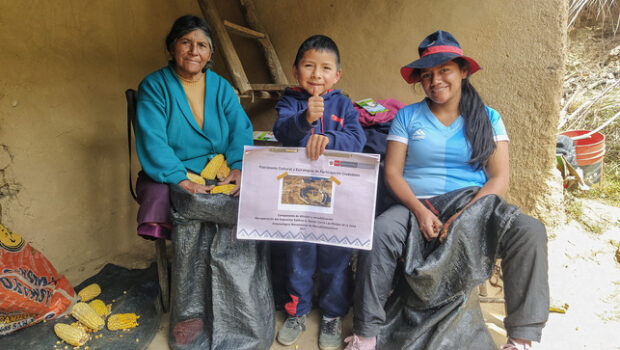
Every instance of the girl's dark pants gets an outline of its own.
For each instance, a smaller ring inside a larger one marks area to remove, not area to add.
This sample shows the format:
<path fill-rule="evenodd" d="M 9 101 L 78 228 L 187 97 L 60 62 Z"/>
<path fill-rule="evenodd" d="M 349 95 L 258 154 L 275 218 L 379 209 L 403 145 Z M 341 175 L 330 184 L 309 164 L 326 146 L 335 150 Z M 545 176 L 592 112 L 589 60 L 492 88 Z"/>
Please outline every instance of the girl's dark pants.
<path fill-rule="evenodd" d="M 515 338 L 536 341 L 540 341 L 542 329 L 545 325 L 548 316 L 549 304 L 548 270 L 547 261 L 547 237 L 544 225 L 537 220 L 524 214 L 520 214 L 500 241 L 499 253 L 502 260 L 501 266 L 503 273 L 506 314 L 504 321 L 508 336 Z M 360 251 L 357 268 L 354 309 L 354 334 L 366 337 L 377 336 L 386 319 L 384 308 L 391 286 L 398 259 L 403 254 L 409 233 L 407 229 L 411 215 L 416 224 L 415 215 L 402 205 L 398 204 L 390 208 L 376 219 L 373 237 L 373 249 L 369 251 Z M 420 234 L 418 239 L 425 239 Z"/>

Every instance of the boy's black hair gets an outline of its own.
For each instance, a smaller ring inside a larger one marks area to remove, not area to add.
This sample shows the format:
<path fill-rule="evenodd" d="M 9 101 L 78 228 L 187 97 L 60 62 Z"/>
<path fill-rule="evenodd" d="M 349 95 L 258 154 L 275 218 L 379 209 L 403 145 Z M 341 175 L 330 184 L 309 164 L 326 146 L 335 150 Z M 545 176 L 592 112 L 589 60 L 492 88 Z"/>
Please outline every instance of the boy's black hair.
<path fill-rule="evenodd" d="M 294 66 L 297 67 L 304 54 L 309 50 L 314 49 L 318 51 L 325 51 L 330 52 L 334 54 L 336 58 L 337 68 L 340 69 L 340 57 L 338 48 L 335 42 L 330 38 L 324 35 L 313 35 L 304 41 L 299 48 L 294 62 Z"/>

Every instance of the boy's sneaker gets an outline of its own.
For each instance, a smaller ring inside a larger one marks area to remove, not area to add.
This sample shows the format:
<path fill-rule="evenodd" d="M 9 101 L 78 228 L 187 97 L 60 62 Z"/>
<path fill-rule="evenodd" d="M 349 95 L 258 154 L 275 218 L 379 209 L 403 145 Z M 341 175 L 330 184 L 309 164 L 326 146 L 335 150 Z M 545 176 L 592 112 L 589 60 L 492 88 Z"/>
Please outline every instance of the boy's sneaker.
<path fill-rule="evenodd" d="M 292 345 L 298 338 L 303 330 L 305 330 L 305 321 L 306 319 L 305 315 L 297 317 L 298 316 L 291 316 L 289 315 L 282 327 L 280 329 L 277 336 L 277 340 L 280 344 L 285 345 Z"/>
<path fill-rule="evenodd" d="M 329 320 L 322 318 L 320 326 L 319 341 L 319 348 L 322 350 L 334 350 L 338 349 L 342 343 L 342 332 L 341 321 L 340 317 L 336 317 L 336 318 Z"/>
<path fill-rule="evenodd" d="M 376 337 L 369 338 L 363 337 L 359 337 L 355 334 L 346 338 L 345 341 L 348 344 L 345 350 L 375 350 L 376 342 Z"/>
<path fill-rule="evenodd" d="M 500 350 L 530 350 L 532 349 L 530 345 L 526 344 L 520 344 L 515 342 L 510 338 L 509 337 L 507 343 L 501 346 Z"/>

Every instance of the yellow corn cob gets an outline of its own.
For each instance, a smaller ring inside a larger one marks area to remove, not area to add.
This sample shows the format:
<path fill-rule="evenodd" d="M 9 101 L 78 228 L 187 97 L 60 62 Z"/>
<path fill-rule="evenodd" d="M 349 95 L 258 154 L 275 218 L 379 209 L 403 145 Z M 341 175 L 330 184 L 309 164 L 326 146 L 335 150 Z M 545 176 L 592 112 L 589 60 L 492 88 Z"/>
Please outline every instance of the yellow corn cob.
<path fill-rule="evenodd" d="M 77 302 L 72 308 L 71 313 L 73 317 L 89 328 L 93 330 L 98 331 L 102 329 L 105 325 L 104 321 L 97 313 L 94 309 L 87 304 L 83 302 Z"/>
<path fill-rule="evenodd" d="M 549 308 L 549 311 L 552 312 L 560 313 L 565 314 L 569 307 L 570 306 L 566 303 L 562 305 L 563 304 L 554 304 L 552 303 Z"/>
<path fill-rule="evenodd" d="M 219 181 L 223 181 L 230 173 L 230 169 L 227 164 L 226 160 L 224 160 L 218 170 L 216 175 Z"/>
<path fill-rule="evenodd" d="M 122 314 L 114 314 L 109 317 L 107 322 L 107 326 L 110 331 L 129 329 L 138 326 L 137 320 L 141 317 L 133 313 L 124 313 Z"/>
<path fill-rule="evenodd" d="M 98 296 L 101 292 L 101 289 L 99 285 L 95 283 L 93 283 L 84 288 L 78 292 L 79 297 L 81 298 L 81 301 L 86 302 L 91 300 Z"/>
<path fill-rule="evenodd" d="M 235 185 L 233 184 L 225 184 L 227 185 L 222 185 L 214 187 L 210 192 L 212 194 L 220 193 L 228 195 L 230 195 L 231 191 L 234 189 Z"/>
<path fill-rule="evenodd" d="M 94 332 L 93 330 L 87 327 L 80 322 L 79 321 L 75 321 L 70 324 L 72 326 L 89 333 Z"/>
<path fill-rule="evenodd" d="M 85 344 L 90 338 L 87 332 L 83 330 L 73 326 L 66 324 L 60 323 L 54 324 L 54 330 L 57 336 L 64 341 L 69 344 L 75 346 L 81 346 Z"/>
<path fill-rule="evenodd" d="M 106 305 L 103 301 L 99 299 L 96 299 L 89 302 L 88 305 L 91 306 L 100 317 L 104 318 L 108 316 L 111 312 L 111 305 Z"/>
<path fill-rule="evenodd" d="M 203 178 L 212 180 L 215 179 L 217 172 L 224 161 L 225 160 L 224 155 L 220 154 L 219 154 L 210 160 L 200 174 Z"/>
<path fill-rule="evenodd" d="M 195 174 L 191 172 L 187 172 L 186 177 L 191 181 L 199 184 L 204 185 L 206 184 L 205 179 L 199 175 Z"/>

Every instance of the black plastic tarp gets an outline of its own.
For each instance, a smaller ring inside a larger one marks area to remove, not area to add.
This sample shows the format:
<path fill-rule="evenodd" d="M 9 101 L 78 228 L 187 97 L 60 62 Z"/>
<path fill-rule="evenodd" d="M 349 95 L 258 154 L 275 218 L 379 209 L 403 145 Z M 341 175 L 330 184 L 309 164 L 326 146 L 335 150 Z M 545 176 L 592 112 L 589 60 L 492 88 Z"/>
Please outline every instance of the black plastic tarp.
<path fill-rule="evenodd" d="M 171 318 L 169 344 L 174 349 L 254 350 L 269 349 L 274 339 L 275 325 L 275 310 L 269 270 L 269 249 L 266 243 L 250 240 L 237 240 L 235 227 L 238 210 L 238 198 L 220 194 L 190 194 L 177 185 L 170 185 L 173 224 L 172 237 L 173 255 L 171 277 Z"/>

